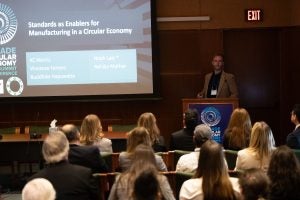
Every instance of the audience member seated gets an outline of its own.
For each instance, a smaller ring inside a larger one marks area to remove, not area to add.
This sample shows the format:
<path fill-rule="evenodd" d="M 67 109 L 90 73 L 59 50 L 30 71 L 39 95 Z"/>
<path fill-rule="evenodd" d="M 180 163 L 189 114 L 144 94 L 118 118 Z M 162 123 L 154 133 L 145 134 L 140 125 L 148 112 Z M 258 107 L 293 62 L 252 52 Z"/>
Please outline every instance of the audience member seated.
<path fill-rule="evenodd" d="M 239 199 L 240 195 L 240 190 L 237 178 L 229 177 L 222 146 L 216 142 L 212 140 L 207 140 L 202 146 L 200 150 L 200 154 L 197 171 L 196 172 L 195 177 L 184 182 L 181 188 L 179 196 L 181 200 L 186 200 L 190 199 L 197 200 L 209 199 L 230 200 L 234 200 Z"/>
<path fill-rule="evenodd" d="M 236 108 L 231 115 L 229 123 L 227 128 L 225 131 L 223 138 L 223 145 L 224 149 L 236 150 L 240 150 L 248 147 L 249 146 L 249 142 L 251 130 L 252 127 L 250 117 L 247 111 L 243 108 Z"/>
<path fill-rule="evenodd" d="M 265 172 L 264 173 L 261 169 L 253 168 L 252 169 L 244 170 L 246 171 L 242 172 L 239 178 L 239 182 L 241 190 L 241 193 L 243 197 L 243 200 L 266 200 L 268 196 L 268 193 L 269 179 Z"/>
<path fill-rule="evenodd" d="M 200 147 L 208 140 L 212 138 L 212 133 L 213 133 L 210 127 L 204 124 L 202 124 L 195 127 L 194 133 L 193 140 L 196 147 L 194 151 L 188 154 L 186 154 L 180 157 L 176 166 L 176 170 L 177 172 L 194 173 L 196 170 L 198 166 L 198 162 L 200 153 Z"/>
<path fill-rule="evenodd" d="M 237 157 L 235 170 L 244 170 L 252 168 L 257 168 L 261 169 L 265 172 L 267 172 L 272 152 L 273 151 L 275 147 L 275 143 L 271 129 L 265 122 L 256 122 L 253 127 L 251 132 L 250 141 L 249 147 L 245 149 L 239 151 Z"/>
<path fill-rule="evenodd" d="M 165 142 L 163 136 L 160 135 L 160 131 L 156 123 L 156 119 L 153 113 L 146 112 L 146 113 L 141 114 L 138 120 L 137 125 L 143 127 L 147 129 L 149 134 L 150 134 L 150 138 L 152 143 L 152 147 L 155 152 L 164 152 L 167 150 L 165 144 Z"/>
<path fill-rule="evenodd" d="M 295 124 L 295 128 L 294 131 L 289 134 L 288 133 L 287 140 L 287 144 L 290 148 L 295 149 L 300 149 L 300 104 L 295 104 L 291 113 L 291 122 Z"/>
<path fill-rule="evenodd" d="M 121 174 L 116 180 L 112 188 L 108 200 L 120 199 L 125 200 L 130 199 L 134 199 L 134 185 L 137 178 L 144 172 L 149 172 L 154 174 L 159 184 L 159 190 L 163 198 L 167 200 L 175 200 L 172 190 L 170 186 L 167 178 L 163 175 L 159 174 L 156 165 L 156 159 L 153 150 L 150 145 L 141 144 L 136 147 L 135 151 L 132 155 L 132 163 L 129 169 Z M 147 190 L 151 190 L 150 185 L 139 185 Z M 142 128 L 137 128 L 140 129 Z"/>
<path fill-rule="evenodd" d="M 294 153 L 289 147 L 285 146 L 280 146 L 274 151 L 272 155 L 268 172 L 269 177 L 271 182 L 270 187 L 270 191 L 269 200 L 300 200 L 300 188 L 299 190 L 300 182 L 300 169 L 299 162 Z"/>
<path fill-rule="evenodd" d="M 91 169 L 82 166 L 70 164 L 67 160 L 68 156 L 69 147 L 69 143 L 64 133 L 60 132 L 55 132 L 57 133 L 50 134 L 45 140 L 42 147 L 42 153 L 47 165 L 44 169 L 38 172 L 28 179 L 31 180 L 37 178 L 44 178 L 50 181 L 55 189 L 56 193 L 56 200 L 68 200 L 99 199 L 99 194 L 98 185 L 92 175 Z"/>
<path fill-rule="evenodd" d="M 134 183 L 134 196 L 135 200 L 159 200 L 161 199 L 161 195 L 159 191 L 159 183 L 154 172 L 150 170 L 146 170 L 146 171 L 141 172 L 139 176 L 136 179 Z"/>
<path fill-rule="evenodd" d="M 102 152 L 106 152 L 111 153 L 113 152 L 112 147 L 112 143 L 110 139 L 104 137 L 104 135 L 102 131 L 102 127 L 101 122 L 97 115 L 91 114 L 85 117 L 82 123 L 80 133 L 81 133 L 80 138 L 80 142 L 84 145 L 94 145 L 98 147 L 101 153 Z"/>
<path fill-rule="evenodd" d="M 55 200 L 56 194 L 56 193 L 51 183 L 47 180 L 43 178 L 37 178 L 28 182 L 24 187 L 22 191 L 22 200 Z"/>
<path fill-rule="evenodd" d="M 127 144 L 127 151 L 125 152 L 121 152 L 119 156 L 119 164 L 120 166 L 122 171 L 126 170 L 131 166 L 132 162 L 132 158 L 134 154 L 136 147 L 140 144 L 142 144 L 147 145 L 151 147 L 151 140 L 148 132 L 146 128 L 142 127 L 137 127 L 128 133 Z M 156 164 L 159 171 L 167 171 L 167 168 L 163 160 L 160 155 L 155 155 Z"/>
<path fill-rule="evenodd" d="M 75 125 L 71 124 L 67 124 L 62 127 L 60 131 L 64 132 L 69 142 L 69 146 L 70 148 L 69 152 L 68 159 L 71 164 L 75 164 L 87 167 L 91 169 L 93 173 L 97 173 L 108 172 L 108 168 L 105 162 L 101 156 L 100 153 L 99 148 L 93 145 L 85 146 L 81 145 L 80 142 L 80 133 L 78 129 Z"/>
<path fill-rule="evenodd" d="M 184 128 L 178 131 L 171 134 L 170 146 L 170 150 L 177 150 L 192 151 L 194 150 L 193 135 L 195 127 L 198 125 L 198 113 L 196 109 L 188 109 L 184 114 Z"/>

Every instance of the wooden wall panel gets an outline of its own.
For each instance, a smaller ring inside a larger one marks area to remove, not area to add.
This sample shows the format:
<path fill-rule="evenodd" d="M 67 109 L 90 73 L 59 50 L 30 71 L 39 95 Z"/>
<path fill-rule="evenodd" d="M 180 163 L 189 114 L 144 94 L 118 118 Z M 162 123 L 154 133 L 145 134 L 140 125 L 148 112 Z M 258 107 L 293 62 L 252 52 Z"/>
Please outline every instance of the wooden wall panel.
<path fill-rule="evenodd" d="M 228 30 L 224 32 L 224 42 L 226 65 L 226 69 L 236 74 L 237 81 L 239 84 L 239 88 L 241 101 L 241 105 L 246 105 L 249 107 L 273 107 L 279 104 L 279 82 L 280 84 L 279 75 L 280 64 L 279 47 L 279 34 L 277 29 L 262 29 L 252 30 L 246 29 L 248 30 Z"/>
<path fill-rule="evenodd" d="M 226 67 L 227 70 L 235 74 L 238 84 L 240 95 L 240 106 L 246 108 L 251 114 L 252 122 L 260 121 L 262 120 L 267 122 L 273 130 L 276 140 L 280 142 L 280 118 L 274 116 L 280 116 L 280 48 L 279 29 L 245 29 L 243 30 L 228 30 L 224 31 L 224 43 Z"/>
<path fill-rule="evenodd" d="M 164 0 L 162 1 L 157 1 L 157 11 L 158 17 L 175 17 L 198 16 L 210 16 L 210 21 L 200 22 L 175 22 L 159 23 L 158 26 L 160 30 L 170 30 L 201 29 L 249 28 L 266 27 L 271 27 L 294 26 L 300 25 L 300 14 L 299 10 L 300 2 L 299 0 L 242 0 L 244 1 L 236 0 L 228 0 L 224 1 L 218 0 L 190 0 L 186 1 L 180 0 Z M 252 9 L 250 8 L 263 9 L 264 14 L 264 18 L 263 22 L 251 23 L 245 21 L 244 9 Z"/>
<path fill-rule="evenodd" d="M 188 30 L 186 31 L 160 31 L 159 41 L 160 45 L 160 70 L 162 74 L 190 73 L 194 73 L 202 75 L 206 73 L 211 70 L 211 58 L 214 53 L 223 51 L 223 45 L 222 30 L 205 30 L 201 31 L 197 30 Z"/>
<path fill-rule="evenodd" d="M 293 123 L 291 123 L 290 118 L 290 113 L 294 104 L 299 104 L 300 102 L 299 82 L 300 72 L 299 52 L 300 40 L 299 36 L 300 34 L 300 27 L 295 27 L 291 28 L 287 28 L 282 30 L 281 39 L 282 37 L 281 46 L 281 51 L 282 57 L 281 61 L 282 67 L 280 71 L 281 75 L 280 80 L 281 78 L 281 102 L 280 107 L 281 111 L 280 120 L 281 128 L 280 130 L 282 134 L 281 140 L 285 141 L 287 134 L 291 132 L 295 128 Z"/>

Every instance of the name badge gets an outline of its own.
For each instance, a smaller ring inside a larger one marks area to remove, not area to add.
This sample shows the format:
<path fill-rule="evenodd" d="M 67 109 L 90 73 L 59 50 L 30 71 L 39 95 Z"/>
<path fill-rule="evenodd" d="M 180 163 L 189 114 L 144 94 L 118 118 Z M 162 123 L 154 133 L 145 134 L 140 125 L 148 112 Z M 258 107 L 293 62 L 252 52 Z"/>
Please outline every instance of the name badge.
<path fill-rule="evenodd" d="M 211 95 L 217 95 L 217 90 L 213 90 L 212 88 L 211 93 Z"/>

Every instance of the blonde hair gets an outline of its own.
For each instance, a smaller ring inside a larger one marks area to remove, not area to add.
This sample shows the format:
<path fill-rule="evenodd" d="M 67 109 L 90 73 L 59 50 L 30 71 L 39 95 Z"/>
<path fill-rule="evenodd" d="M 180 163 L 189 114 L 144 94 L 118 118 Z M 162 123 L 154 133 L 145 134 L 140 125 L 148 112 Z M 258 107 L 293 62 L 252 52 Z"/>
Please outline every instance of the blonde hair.
<path fill-rule="evenodd" d="M 138 145 L 141 144 L 142 144 L 146 145 L 151 146 L 151 142 L 149 134 L 146 128 L 142 127 L 136 127 L 128 133 L 127 144 L 127 152 L 129 153 L 133 153 Z"/>
<path fill-rule="evenodd" d="M 137 125 L 140 126 L 145 127 L 148 131 L 150 135 L 150 137 L 152 144 L 159 140 L 160 131 L 156 123 L 156 119 L 153 113 L 147 112 L 142 114 L 141 114 L 138 120 Z"/>
<path fill-rule="evenodd" d="M 22 191 L 22 200 L 54 200 L 56 196 L 56 194 L 55 190 L 52 185 L 47 179 L 41 178 L 37 178 L 28 182 L 24 187 Z"/>
<path fill-rule="evenodd" d="M 69 147 L 69 143 L 65 135 L 65 134 L 60 131 L 57 132 L 49 135 L 48 135 L 43 144 L 42 149 L 42 153 L 44 158 L 47 163 L 55 163 L 59 162 L 68 158 Z"/>
<path fill-rule="evenodd" d="M 231 115 L 230 120 L 228 126 L 226 130 L 226 134 L 229 134 L 229 138 L 228 145 L 230 149 L 234 148 L 235 149 L 242 149 L 248 147 L 249 143 L 250 135 L 252 126 L 250 116 L 246 109 L 242 108 L 236 108 Z"/>
<path fill-rule="evenodd" d="M 104 136 L 102 132 L 102 127 L 101 122 L 98 116 L 94 114 L 88 114 L 83 120 L 81 125 L 80 134 L 80 142 L 85 145 L 89 145 L 93 144 L 97 137 L 101 137 L 102 138 Z"/>
<path fill-rule="evenodd" d="M 269 125 L 262 121 L 260 122 L 256 122 L 253 127 L 251 133 L 249 148 L 249 150 L 253 151 L 253 152 L 257 153 L 258 159 L 262 162 L 265 158 L 269 159 L 273 150 L 275 146 L 275 143 L 271 128 L 270 129 Z"/>

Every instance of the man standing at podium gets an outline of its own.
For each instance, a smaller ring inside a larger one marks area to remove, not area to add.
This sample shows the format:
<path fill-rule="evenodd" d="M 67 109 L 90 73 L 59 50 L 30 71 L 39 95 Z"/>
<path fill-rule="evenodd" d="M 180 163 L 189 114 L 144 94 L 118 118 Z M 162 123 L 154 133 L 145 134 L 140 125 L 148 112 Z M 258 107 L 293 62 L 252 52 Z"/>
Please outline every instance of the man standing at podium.
<path fill-rule="evenodd" d="M 215 54 L 212 60 L 213 72 L 210 73 L 205 75 L 205 80 L 203 90 L 197 94 L 198 99 L 199 98 L 237 98 L 238 96 L 238 91 L 234 76 L 233 74 L 227 73 L 223 71 L 224 62 L 223 55 L 221 54 Z"/>

